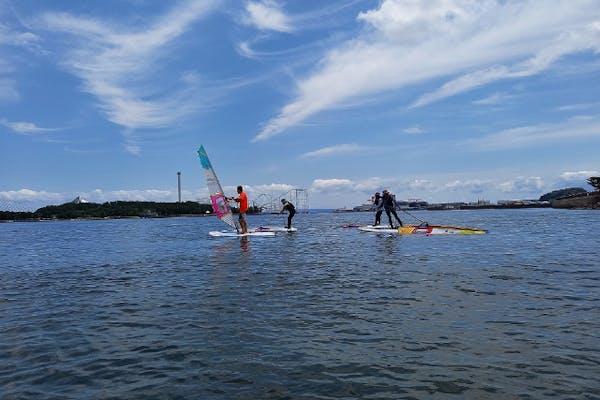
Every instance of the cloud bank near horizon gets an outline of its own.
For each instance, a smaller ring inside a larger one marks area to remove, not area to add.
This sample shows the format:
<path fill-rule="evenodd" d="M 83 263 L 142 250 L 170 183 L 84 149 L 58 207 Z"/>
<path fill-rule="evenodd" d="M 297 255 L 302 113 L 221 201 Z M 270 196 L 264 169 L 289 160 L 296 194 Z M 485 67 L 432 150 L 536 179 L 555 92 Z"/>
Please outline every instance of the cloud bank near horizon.
<path fill-rule="evenodd" d="M 314 198 L 310 202 L 334 208 L 340 205 L 322 203 L 332 195 L 336 198 L 341 194 L 346 198 L 355 200 L 356 205 L 376 192 L 387 189 L 396 194 L 398 199 L 407 200 L 406 193 L 410 193 L 410 198 L 417 198 L 431 202 L 444 201 L 471 201 L 494 192 L 499 196 L 518 193 L 522 195 L 521 199 L 538 197 L 553 190 L 569 187 L 582 187 L 588 190 L 593 190 L 586 182 L 590 176 L 600 176 L 600 170 L 563 171 L 554 176 L 543 177 L 537 176 L 516 176 L 511 179 L 445 179 L 441 178 L 411 179 L 374 177 L 358 180 L 343 178 L 322 178 L 314 179 L 308 190 Z M 41 191 L 26 188 L 13 191 L 0 191 L 0 211 L 21 211 L 23 204 L 31 205 L 30 210 L 46 205 L 66 203 L 79 196 L 87 201 L 99 203 L 110 201 L 141 201 L 174 202 L 178 197 L 177 191 L 162 189 L 132 190 L 105 190 L 97 189 L 86 192 L 74 192 L 64 193 Z M 261 201 L 267 202 L 286 195 L 298 186 L 285 183 L 273 183 L 269 184 L 245 185 L 244 189 L 258 205 Z M 182 200 L 187 201 L 208 201 L 208 189 L 182 190 Z M 227 186 L 223 189 L 228 193 L 235 193 L 235 186 Z M 468 193 L 472 197 L 464 198 L 464 193 Z M 495 200 L 504 199 L 499 197 Z"/>

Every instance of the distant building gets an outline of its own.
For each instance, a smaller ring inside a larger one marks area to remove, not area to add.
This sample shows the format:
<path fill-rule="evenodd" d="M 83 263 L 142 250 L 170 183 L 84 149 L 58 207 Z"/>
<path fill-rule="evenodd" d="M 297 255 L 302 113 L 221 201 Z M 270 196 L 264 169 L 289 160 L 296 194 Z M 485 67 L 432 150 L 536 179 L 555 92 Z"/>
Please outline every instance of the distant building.
<path fill-rule="evenodd" d="M 81 198 L 82 197 L 78 196 L 69 203 L 76 204 L 88 203 L 90 202 L 86 200 Z"/>

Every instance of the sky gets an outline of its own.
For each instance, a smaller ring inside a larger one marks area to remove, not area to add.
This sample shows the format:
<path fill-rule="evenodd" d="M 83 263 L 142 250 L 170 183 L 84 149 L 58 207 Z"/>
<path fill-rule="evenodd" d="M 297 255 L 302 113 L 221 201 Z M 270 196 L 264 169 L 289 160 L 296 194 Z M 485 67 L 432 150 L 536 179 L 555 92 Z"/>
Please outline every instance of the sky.
<path fill-rule="evenodd" d="M 432 203 L 458 201 L 536 199 L 549 191 L 574 186 L 592 190 L 585 180 L 600 173 L 600 0 L 404 0 L 258 1 L 208 0 L 174 1 L 128 0 L 76 1 L 0 0 L 0 209 L 18 211 L 67 202 L 78 196 L 92 203 L 119 200 L 178 201 L 177 172 L 181 172 L 182 200 L 203 201 L 209 195 L 196 151 L 202 143 L 227 194 L 234 195 L 236 185 L 243 185 L 251 200 L 285 197 L 291 189 L 307 189 L 311 208 L 344 208 L 366 203 L 374 192 L 388 189 L 400 200 L 418 199 Z"/>

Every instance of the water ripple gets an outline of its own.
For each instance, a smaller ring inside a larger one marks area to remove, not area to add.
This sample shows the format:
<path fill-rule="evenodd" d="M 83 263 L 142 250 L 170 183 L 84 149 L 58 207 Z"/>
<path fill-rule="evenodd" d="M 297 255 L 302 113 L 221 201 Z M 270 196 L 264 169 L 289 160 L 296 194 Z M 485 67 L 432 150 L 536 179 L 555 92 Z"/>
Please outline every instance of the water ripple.
<path fill-rule="evenodd" d="M 0 251 L 4 263 L 0 268 L 0 399 L 54 398 L 59 399 L 161 398 L 168 399 L 319 399 L 368 398 L 372 399 L 467 398 L 510 399 L 524 398 L 591 399 L 600 397 L 597 379 L 600 375 L 599 260 L 597 241 L 584 227 L 600 223 L 599 213 L 541 210 L 424 213 L 421 217 L 443 224 L 482 226 L 491 232 L 483 237 L 403 237 L 372 235 L 335 226 L 372 222 L 369 213 L 297 215 L 299 232 L 268 238 L 214 240 L 205 234 L 219 226 L 211 218 L 57 222 L 38 224 L 0 224 Z M 250 218 L 263 226 L 280 222 L 276 215 Z"/>

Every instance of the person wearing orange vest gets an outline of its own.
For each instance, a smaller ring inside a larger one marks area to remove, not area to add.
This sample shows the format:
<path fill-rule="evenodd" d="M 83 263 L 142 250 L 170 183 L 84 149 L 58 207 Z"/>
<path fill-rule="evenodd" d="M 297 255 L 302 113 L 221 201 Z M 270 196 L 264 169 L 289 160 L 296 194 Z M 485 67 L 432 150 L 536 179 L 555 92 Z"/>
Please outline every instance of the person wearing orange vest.
<path fill-rule="evenodd" d="M 241 185 L 237 187 L 238 198 L 229 198 L 239 203 L 239 220 L 242 231 L 239 233 L 243 234 L 248 233 L 248 226 L 246 220 L 246 213 L 248 209 L 248 200 L 247 195 L 243 192 L 243 188 Z"/>

